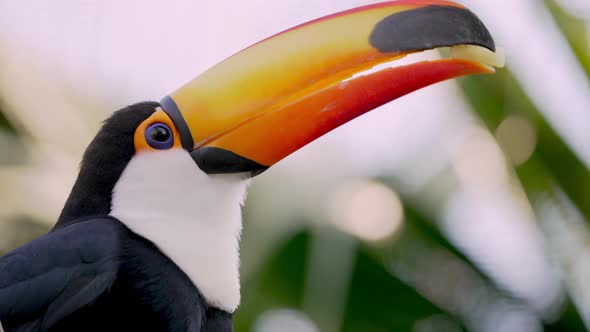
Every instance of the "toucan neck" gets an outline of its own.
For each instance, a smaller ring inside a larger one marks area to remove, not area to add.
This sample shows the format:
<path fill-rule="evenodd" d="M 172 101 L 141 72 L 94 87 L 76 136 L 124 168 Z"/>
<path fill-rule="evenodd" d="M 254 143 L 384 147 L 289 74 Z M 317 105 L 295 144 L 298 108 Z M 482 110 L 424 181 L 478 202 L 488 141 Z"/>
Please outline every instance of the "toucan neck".
<path fill-rule="evenodd" d="M 244 199 L 249 174 L 231 174 L 209 175 L 200 170 L 188 152 L 181 149 L 172 149 L 165 151 L 136 154 L 128 164 L 113 191 L 111 216 L 115 217 L 135 233 L 151 241 L 187 275 L 199 290 L 209 305 L 232 313 L 240 303 L 239 265 L 239 241 L 242 227 L 241 206 Z"/>
<path fill-rule="evenodd" d="M 69 196 L 59 217 L 56 227 L 61 227 L 74 222 L 79 219 L 91 216 L 106 216 L 111 212 L 112 192 L 115 185 L 130 159 L 133 154 L 133 149 L 129 151 L 108 156 L 104 154 L 98 155 L 88 156 L 88 150 L 81 166 L 80 172 Z"/>

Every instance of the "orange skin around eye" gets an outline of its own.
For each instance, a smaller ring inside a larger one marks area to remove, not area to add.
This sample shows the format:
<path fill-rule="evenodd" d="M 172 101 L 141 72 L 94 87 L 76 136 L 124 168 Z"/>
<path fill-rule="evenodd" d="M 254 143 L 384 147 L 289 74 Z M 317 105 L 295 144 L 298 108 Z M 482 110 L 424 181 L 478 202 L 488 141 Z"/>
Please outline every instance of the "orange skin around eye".
<path fill-rule="evenodd" d="M 166 125 L 171 129 L 173 136 L 174 140 L 173 145 L 170 149 L 178 148 L 182 148 L 182 145 L 179 133 L 177 129 L 168 115 L 162 110 L 158 108 L 154 113 L 140 124 L 137 128 L 134 134 L 134 141 L 135 149 L 136 153 L 145 152 L 156 151 L 160 151 L 157 149 L 155 149 L 148 144 L 145 138 L 145 130 L 151 125 L 155 123 L 162 123 Z"/>

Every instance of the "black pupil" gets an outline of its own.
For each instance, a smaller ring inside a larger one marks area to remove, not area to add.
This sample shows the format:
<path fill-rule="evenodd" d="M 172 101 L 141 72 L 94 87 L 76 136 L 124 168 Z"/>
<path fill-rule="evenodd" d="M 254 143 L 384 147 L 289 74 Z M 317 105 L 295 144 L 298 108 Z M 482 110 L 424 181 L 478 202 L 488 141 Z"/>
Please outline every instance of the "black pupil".
<path fill-rule="evenodd" d="M 169 131 L 165 128 L 161 126 L 157 126 L 153 128 L 152 128 L 150 132 L 150 138 L 155 141 L 160 142 L 165 142 L 169 139 L 170 135 Z"/>

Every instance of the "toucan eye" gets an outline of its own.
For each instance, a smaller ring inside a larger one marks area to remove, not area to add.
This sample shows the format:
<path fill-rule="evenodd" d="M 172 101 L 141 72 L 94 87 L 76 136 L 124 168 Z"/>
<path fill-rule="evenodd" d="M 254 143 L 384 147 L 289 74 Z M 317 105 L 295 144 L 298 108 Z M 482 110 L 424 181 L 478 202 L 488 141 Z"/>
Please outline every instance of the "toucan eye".
<path fill-rule="evenodd" d="M 162 150 L 172 148 L 174 141 L 171 129 L 166 125 L 162 123 L 155 123 L 149 126 L 148 126 L 145 132 L 145 138 L 147 142 L 152 148 Z"/>

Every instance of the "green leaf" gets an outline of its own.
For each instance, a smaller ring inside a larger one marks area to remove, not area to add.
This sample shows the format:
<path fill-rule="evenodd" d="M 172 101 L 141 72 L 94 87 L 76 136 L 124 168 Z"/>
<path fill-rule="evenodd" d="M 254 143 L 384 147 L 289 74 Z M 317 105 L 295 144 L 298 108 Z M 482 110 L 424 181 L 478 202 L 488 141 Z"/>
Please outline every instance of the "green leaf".
<path fill-rule="evenodd" d="M 348 304 L 342 331 L 412 331 L 416 322 L 437 315 L 445 315 L 449 321 L 455 321 L 457 326 L 460 326 L 460 322 L 445 314 L 437 307 L 431 303 L 414 290 L 385 270 L 382 263 L 374 259 L 361 249 L 357 257 L 357 263 L 350 290 Z"/>
<path fill-rule="evenodd" d="M 553 16 L 557 24 L 570 45 L 570 46 L 588 75 L 590 78 L 590 46 L 589 42 L 590 38 L 587 26 L 585 21 L 570 14 L 566 11 L 554 0 L 544 0 L 545 4 Z"/>
<path fill-rule="evenodd" d="M 558 319 L 554 321 L 550 322 L 545 325 L 545 331 L 547 332 L 578 331 L 587 331 L 583 320 L 573 303 L 568 299 L 565 308 Z"/>

